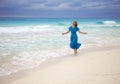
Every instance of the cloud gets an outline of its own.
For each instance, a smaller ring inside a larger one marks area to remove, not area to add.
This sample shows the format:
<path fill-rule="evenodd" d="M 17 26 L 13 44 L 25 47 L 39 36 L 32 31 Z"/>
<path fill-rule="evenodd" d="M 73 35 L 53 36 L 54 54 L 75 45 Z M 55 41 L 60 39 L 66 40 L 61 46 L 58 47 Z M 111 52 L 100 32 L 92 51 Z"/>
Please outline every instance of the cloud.
<path fill-rule="evenodd" d="M 93 0 L 72 0 L 74 1 L 66 0 L 1 0 L 0 7 L 0 17 L 3 13 L 3 15 L 12 14 L 12 13 L 17 15 L 18 14 L 33 14 L 33 12 L 36 14 L 43 14 L 41 13 L 46 14 L 51 12 L 51 11 L 55 13 L 56 14 L 63 12 L 65 13 L 66 12 L 71 12 L 71 14 L 72 16 L 75 12 L 79 14 L 80 11 L 87 13 L 89 12 L 87 11 L 91 12 L 95 12 L 102 11 L 102 12 L 106 11 L 110 11 L 114 13 L 115 12 L 120 12 L 119 10 L 116 10 L 120 8 L 120 0 L 95 0 L 97 1 Z"/>
<path fill-rule="evenodd" d="M 68 0 L 58 0 L 60 1 L 56 0 L 49 0 L 38 2 L 38 0 L 37 0 L 33 2 L 28 3 L 30 4 L 28 5 L 27 6 L 26 4 L 25 9 L 27 9 L 31 10 L 29 9 L 34 10 L 57 10 L 55 11 L 60 10 L 73 10 L 88 9 L 93 9 L 91 10 L 97 9 L 112 8 L 114 5 L 114 7 L 119 6 L 120 6 L 120 1 L 118 0 L 108 1 L 110 0 L 100 0 L 96 1 L 92 0 L 83 0 L 85 1 L 79 0 L 75 0 L 72 2 Z"/>
<path fill-rule="evenodd" d="M 42 3 L 44 4 L 38 3 L 34 3 L 24 8 L 27 9 L 31 10 L 29 9 L 34 10 L 56 10 L 54 11 L 63 10 L 75 10 L 79 9 L 79 6 L 76 6 L 70 2 L 67 2 L 63 3 L 58 3 L 60 4 L 57 3 L 56 5 L 54 4 L 55 5 L 51 4 Z"/>
<path fill-rule="evenodd" d="M 82 8 L 86 8 L 90 9 L 90 8 L 94 9 L 94 8 L 96 9 L 105 8 L 109 6 L 109 7 L 115 5 L 113 6 L 118 5 L 120 5 L 120 0 L 111 0 L 113 1 L 105 0 L 96 0 L 98 1 L 92 0 L 83 0 L 85 1 L 81 0 L 76 0 L 72 1 L 66 0 L 3 0 L 0 4 L 0 8 L 1 8 L 5 7 L 3 8 L 13 7 L 20 8 L 35 10 L 80 10 Z"/>
<path fill-rule="evenodd" d="M 85 8 L 94 10 L 98 9 L 97 10 L 101 9 L 99 10 L 104 9 L 109 9 L 107 10 L 112 9 L 116 9 L 117 6 L 117 8 L 120 7 L 120 0 L 102 0 L 98 1 L 100 0 L 96 1 L 86 2 L 82 4 L 82 8 Z"/>
<path fill-rule="evenodd" d="M 102 8 L 104 5 L 104 3 L 100 2 L 91 2 L 87 3 L 84 3 L 82 6 L 82 8 L 86 8 L 91 9 L 92 7 L 92 9 L 96 8 L 94 9 Z"/>

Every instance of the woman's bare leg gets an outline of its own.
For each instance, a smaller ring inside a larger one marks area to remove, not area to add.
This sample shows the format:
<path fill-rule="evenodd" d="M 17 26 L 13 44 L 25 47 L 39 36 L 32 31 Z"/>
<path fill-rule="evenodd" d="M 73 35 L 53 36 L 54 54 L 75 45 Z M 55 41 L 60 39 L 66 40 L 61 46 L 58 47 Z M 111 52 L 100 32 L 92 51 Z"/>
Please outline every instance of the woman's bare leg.
<path fill-rule="evenodd" d="M 74 55 L 78 54 L 77 53 L 77 49 L 74 49 Z"/>

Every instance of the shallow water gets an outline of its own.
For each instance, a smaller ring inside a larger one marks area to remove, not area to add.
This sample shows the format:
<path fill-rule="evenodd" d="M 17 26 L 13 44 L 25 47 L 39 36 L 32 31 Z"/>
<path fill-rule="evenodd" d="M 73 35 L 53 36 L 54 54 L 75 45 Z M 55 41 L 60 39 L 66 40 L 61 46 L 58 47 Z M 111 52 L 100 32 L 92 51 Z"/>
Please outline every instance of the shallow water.
<path fill-rule="evenodd" d="M 73 19 L 62 18 L 58 19 L 54 18 L 53 19 L 41 18 L 43 19 L 37 18 L 1 18 L 0 21 L 0 76 L 6 75 L 22 70 L 33 68 L 39 66 L 41 63 L 50 58 L 64 56 L 71 54 L 72 54 L 71 50 L 69 47 L 69 38 L 70 34 L 62 36 L 61 33 L 67 31 L 69 26 L 71 25 L 73 20 L 77 20 L 79 25 L 80 30 L 88 32 L 88 33 L 89 34 L 85 35 L 78 34 L 80 44 L 81 43 L 82 44 L 81 49 L 86 47 L 83 47 L 87 45 L 90 46 L 94 45 L 99 46 L 103 46 L 107 44 L 119 44 L 120 38 L 120 19 Z"/>

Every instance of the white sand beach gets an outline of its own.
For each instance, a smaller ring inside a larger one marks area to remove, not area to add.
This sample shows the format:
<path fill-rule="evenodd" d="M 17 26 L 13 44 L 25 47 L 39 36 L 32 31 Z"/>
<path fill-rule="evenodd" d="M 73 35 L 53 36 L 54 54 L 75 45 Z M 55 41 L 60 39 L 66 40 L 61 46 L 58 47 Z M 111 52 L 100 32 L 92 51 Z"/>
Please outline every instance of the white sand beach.
<path fill-rule="evenodd" d="M 9 77 L 5 79 L 3 77 L 3 81 L 1 81 L 1 84 L 6 82 L 8 84 L 120 84 L 120 48 L 110 49 L 102 50 L 98 51 L 90 52 L 80 55 L 80 54 L 77 56 L 66 57 L 59 61 L 53 64 L 49 64 L 49 61 L 47 65 L 46 63 L 42 65 L 46 67 L 40 69 L 34 70 L 25 73 L 28 73 L 26 74 L 20 73 L 19 71 L 17 75 L 12 76 L 9 80 L 9 78 Z M 18 74 L 21 75 L 19 74 L 23 75 L 21 77 L 17 77 Z M 9 81 L 7 82 L 8 79 Z M 18 78 L 15 78 L 16 77 Z"/>

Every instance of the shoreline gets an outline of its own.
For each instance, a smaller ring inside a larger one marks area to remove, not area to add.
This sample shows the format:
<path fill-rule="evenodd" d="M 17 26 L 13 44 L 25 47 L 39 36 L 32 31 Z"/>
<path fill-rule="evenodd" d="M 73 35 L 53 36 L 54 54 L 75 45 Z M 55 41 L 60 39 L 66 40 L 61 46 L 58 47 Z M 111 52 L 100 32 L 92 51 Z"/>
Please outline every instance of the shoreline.
<path fill-rule="evenodd" d="M 60 65 L 63 62 L 64 65 L 64 61 L 66 66 L 66 63 L 65 60 L 67 60 L 68 63 L 70 58 L 70 59 L 71 62 L 73 58 L 73 61 L 75 61 L 75 58 L 76 60 L 80 59 L 79 60 L 81 60 L 81 58 L 86 58 L 86 55 L 88 58 L 89 56 L 91 57 L 91 54 L 93 54 L 94 55 L 95 53 L 98 53 L 96 55 L 99 55 L 99 54 L 103 53 L 106 55 L 108 54 L 109 55 L 109 54 L 112 54 L 113 55 L 115 54 L 116 51 L 117 55 L 120 55 L 118 52 L 120 52 L 120 46 L 119 45 L 116 45 L 116 46 L 104 46 L 104 47 L 97 47 L 97 46 L 95 46 L 87 49 L 83 49 L 78 51 L 79 52 L 77 56 L 73 56 L 72 54 L 71 56 L 65 56 L 65 57 L 57 57 L 57 58 L 52 58 L 45 61 L 46 61 L 39 65 L 38 67 L 35 67 L 36 68 L 30 69 L 30 70 L 22 70 L 22 71 L 19 71 L 8 76 L 2 76 L 0 77 L 0 82 L 1 82 L 1 84 L 20 84 L 21 83 L 25 84 L 25 80 L 26 80 L 26 83 L 28 82 L 27 79 L 30 79 L 30 77 L 28 77 L 33 75 L 36 74 L 35 77 L 40 77 L 36 73 L 38 73 L 39 74 L 42 70 L 46 76 L 46 73 L 50 74 L 50 73 L 43 71 L 47 69 L 50 69 L 51 67 L 56 67 L 59 68 L 59 65 L 62 66 Z M 30 80 L 31 81 L 31 83 L 29 82 L 29 84 L 31 84 L 34 83 L 35 81 L 34 80 L 35 80 L 35 78 L 33 78 L 33 80 Z M 51 83 L 43 83 L 43 84 L 51 84 Z M 60 81 L 57 82 L 56 80 L 56 83 L 60 84 L 58 82 Z M 109 53 L 105 54 L 106 52 L 109 52 Z M 120 84 L 120 79 L 118 80 Z M 120 67 L 119 67 L 119 71 L 120 71 Z M 89 84 L 89 83 L 85 83 L 85 84 Z M 24 83 L 23 83 L 23 80 L 24 80 Z M 42 82 L 38 81 L 39 82 L 42 83 Z M 76 59 L 77 57 L 78 59 Z M 34 81 L 33 83 L 32 81 Z M 82 81 L 81 83 L 83 83 Z M 65 84 L 64 82 L 63 84 Z M 112 82 L 111 84 L 113 84 Z M 120 64 L 120 61 L 119 64 Z M 70 65 L 67 65 L 70 66 Z M 59 70 L 58 71 L 59 72 Z M 25 78 L 25 80 L 24 79 Z M 78 81 L 78 82 L 80 82 Z M 36 82 L 38 84 L 37 82 Z M 95 57 L 95 56 L 94 56 Z M 97 57 L 98 57 L 98 56 Z M 119 57 L 119 56 L 118 56 Z M 85 59 L 84 59 L 85 60 Z M 71 65 L 72 66 L 72 65 Z M 64 69 L 64 68 L 63 68 Z M 48 70 L 49 71 L 49 70 Z M 119 72 L 120 73 L 120 72 Z M 69 75 L 69 74 L 68 74 Z M 120 76 L 120 75 L 119 75 Z M 42 78 L 42 77 L 41 77 Z M 69 78 L 69 77 L 68 77 Z M 44 79 L 45 80 L 45 79 Z M 47 80 L 47 79 L 46 79 Z M 68 80 L 68 79 L 67 79 Z M 36 80 L 37 81 L 37 80 Z M 53 83 L 54 84 L 54 83 Z"/>

